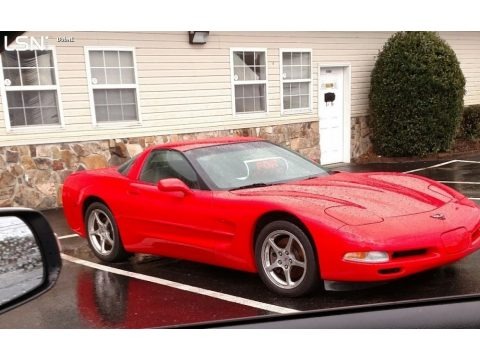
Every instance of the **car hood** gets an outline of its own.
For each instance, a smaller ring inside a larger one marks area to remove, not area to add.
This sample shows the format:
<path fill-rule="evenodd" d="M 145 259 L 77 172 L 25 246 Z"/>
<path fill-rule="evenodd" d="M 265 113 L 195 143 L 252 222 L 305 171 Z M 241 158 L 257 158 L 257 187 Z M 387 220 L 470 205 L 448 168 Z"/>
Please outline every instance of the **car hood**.
<path fill-rule="evenodd" d="M 446 190 L 439 184 L 429 179 L 413 175 L 394 173 L 340 173 L 328 176 L 259 188 L 248 189 L 233 191 L 236 195 L 259 197 L 287 204 L 292 201 L 321 207 L 326 213 L 334 217 L 340 211 L 354 218 L 361 217 L 361 214 L 372 217 L 382 218 L 402 216 L 419 213 L 432 211 L 455 199 L 453 193 Z"/>

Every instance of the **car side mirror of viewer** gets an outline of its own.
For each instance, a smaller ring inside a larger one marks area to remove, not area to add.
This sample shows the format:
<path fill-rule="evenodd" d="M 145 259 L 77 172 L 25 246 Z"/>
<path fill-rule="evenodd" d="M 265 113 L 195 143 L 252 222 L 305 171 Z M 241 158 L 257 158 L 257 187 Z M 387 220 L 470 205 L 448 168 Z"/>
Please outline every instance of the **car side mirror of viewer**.
<path fill-rule="evenodd" d="M 160 191 L 167 192 L 181 192 L 185 196 L 193 194 L 193 191 L 181 180 L 177 178 L 166 178 L 168 179 L 163 179 L 158 182 L 157 186 Z"/>
<path fill-rule="evenodd" d="M 55 235 L 46 219 L 38 212 L 30 209 L 16 208 L 1 208 L 0 213 L 0 314 L 31 300 L 50 289 L 55 284 L 61 269 L 61 262 L 59 246 Z"/>

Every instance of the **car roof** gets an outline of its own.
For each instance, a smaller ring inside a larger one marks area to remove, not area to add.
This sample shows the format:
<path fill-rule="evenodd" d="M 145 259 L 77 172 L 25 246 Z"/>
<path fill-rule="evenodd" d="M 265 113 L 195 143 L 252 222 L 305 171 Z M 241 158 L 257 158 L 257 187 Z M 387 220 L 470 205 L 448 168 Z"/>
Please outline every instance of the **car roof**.
<path fill-rule="evenodd" d="M 194 149 L 205 147 L 220 145 L 247 142 L 262 141 L 264 140 L 259 138 L 253 137 L 241 137 L 237 136 L 235 137 L 230 137 L 212 138 L 191 140 L 189 141 L 173 142 L 156 145 L 153 149 L 174 149 L 183 152 Z"/>

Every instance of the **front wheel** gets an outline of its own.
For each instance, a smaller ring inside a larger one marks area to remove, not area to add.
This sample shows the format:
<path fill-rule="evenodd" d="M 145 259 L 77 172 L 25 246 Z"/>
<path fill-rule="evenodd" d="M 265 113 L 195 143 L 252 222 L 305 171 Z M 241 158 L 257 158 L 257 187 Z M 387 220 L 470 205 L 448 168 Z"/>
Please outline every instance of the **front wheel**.
<path fill-rule="evenodd" d="M 291 222 L 285 221 L 274 221 L 263 228 L 256 239 L 255 256 L 258 271 L 261 278 L 268 288 L 277 293 L 286 296 L 296 297 L 304 295 L 314 290 L 320 281 L 318 273 L 318 268 L 313 246 L 303 230 Z"/>
<path fill-rule="evenodd" d="M 90 246 L 96 256 L 101 260 L 109 262 L 116 262 L 126 260 L 130 254 L 126 252 L 121 241 L 116 223 L 112 213 L 107 206 L 99 202 L 94 202 L 87 209 L 85 219 L 87 238 Z"/>

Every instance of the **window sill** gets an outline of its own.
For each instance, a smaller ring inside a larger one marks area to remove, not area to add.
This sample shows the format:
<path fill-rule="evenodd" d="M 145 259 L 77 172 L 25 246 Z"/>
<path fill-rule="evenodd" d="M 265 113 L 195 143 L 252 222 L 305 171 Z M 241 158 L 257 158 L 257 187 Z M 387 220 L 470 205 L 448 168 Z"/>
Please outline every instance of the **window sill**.
<path fill-rule="evenodd" d="M 237 118 L 249 118 L 264 117 L 268 117 L 269 113 L 266 111 L 260 111 L 258 112 L 250 112 L 238 113 L 234 113 L 234 117 Z"/>
<path fill-rule="evenodd" d="M 314 114 L 312 109 L 308 108 L 310 109 L 304 109 L 286 110 L 282 111 L 281 114 L 282 116 L 297 115 L 312 115 Z"/>
<path fill-rule="evenodd" d="M 7 131 L 7 133 L 13 133 L 11 134 L 22 133 L 47 133 L 52 131 L 65 130 L 65 125 L 56 124 L 54 125 L 28 125 L 20 127 L 10 127 Z"/>
<path fill-rule="evenodd" d="M 143 124 L 139 121 L 114 121 L 110 122 L 102 122 L 93 124 L 94 129 L 102 129 L 121 128 L 130 128 L 139 127 Z"/>

